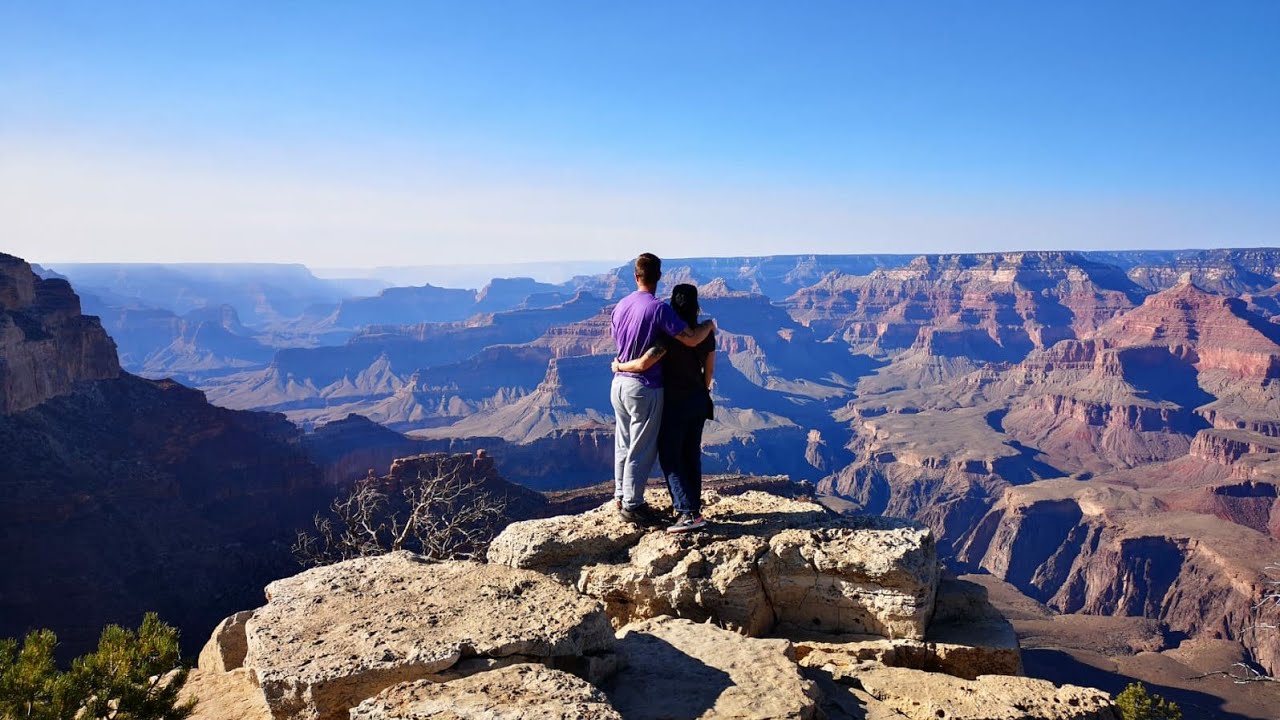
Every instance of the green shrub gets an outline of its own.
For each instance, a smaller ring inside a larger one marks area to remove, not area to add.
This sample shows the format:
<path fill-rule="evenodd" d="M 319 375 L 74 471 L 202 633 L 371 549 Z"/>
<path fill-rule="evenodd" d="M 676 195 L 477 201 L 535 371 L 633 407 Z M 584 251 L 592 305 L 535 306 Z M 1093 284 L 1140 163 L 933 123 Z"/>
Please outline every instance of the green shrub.
<path fill-rule="evenodd" d="M 54 659 L 57 637 L 49 629 L 29 633 L 20 647 L 15 639 L 0 639 L 0 718 L 8 720 L 180 720 L 191 716 L 195 701 L 179 702 L 179 693 L 188 673 L 181 665 L 177 630 L 159 621 L 155 614 L 147 614 L 137 633 L 114 625 L 103 630 L 97 651 L 74 660 L 69 670 L 59 670 Z"/>
<path fill-rule="evenodd" d="M 1116 696 L 1115 701 L 1123 720 L 1181 720 L 1182 712 L 1176 704 L 1157 695 L 1150 694 L 1142 683 L 1134 683 L 1129 685 L 1120 693 Z"/>

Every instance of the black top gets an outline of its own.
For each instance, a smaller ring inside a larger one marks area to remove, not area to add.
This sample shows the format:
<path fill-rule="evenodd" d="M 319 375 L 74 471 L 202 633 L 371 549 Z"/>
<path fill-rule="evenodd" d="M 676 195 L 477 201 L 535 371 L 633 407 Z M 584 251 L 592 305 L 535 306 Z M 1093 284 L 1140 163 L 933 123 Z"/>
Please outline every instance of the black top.
<path fill-rule="evenodd" d="M 676 340 L 670 338 L 666 339 L 666 352 L 661 361 L 665 404 L 677 403 L 684 400 L 703 399 L 708 408 L 707 418 L 711 418 L 709 392 L 706 387 L 703 371 L 708 355 L 716 349 L 714 330 L 703 342 L 691 348 Z"/>

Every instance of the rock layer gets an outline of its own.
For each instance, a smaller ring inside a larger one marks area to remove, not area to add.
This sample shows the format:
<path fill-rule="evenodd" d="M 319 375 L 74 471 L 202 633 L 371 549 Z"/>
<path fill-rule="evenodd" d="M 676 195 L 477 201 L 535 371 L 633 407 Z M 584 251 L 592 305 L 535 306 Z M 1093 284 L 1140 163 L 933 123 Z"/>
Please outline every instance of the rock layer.
<path fill-rule="evenodd" d="M 245 660 L 276 718 L 345 718 L 348 710 L 392 684 L 467 670 L 459 664 L 525 658 L 576 665 L 580 658 L 606 652 L 612 645 L 612 631 L 598 604 L 536 573 L 477 563 L 455 562 L 432 565 L 408 553 L 394 553 L 374 558 L 364 558 L 315 569 L 267 586 L 268 605 L 258 609 L 246 624 L 248 651 Z"/>
<path fill-rule="evenodd" d="M 712 524 L 707 531 L 677 537 L 659 532 L 645 533 L 620 519 L 610 503 L 585 514 L 514 523 L 495 539 L 490 550 L 491 562 L 551 572 L 604 603 L 616 626 L 665 614 L 715 622 L 755 637 L 782 623 L 836 633 L 858 633 L 923 638 L 931 614 L 938 575 L 933 534 L 916 524 L 881 518 L 839 518 L 815 503 L 755 492 L 729 497 L 708 497 L 703 513 Z"/>
<path fill-rule="evenodd" d="M 585 681 L 571 674 L 536 664 L 519 664 L 447 682 L 419 681 L 397 685 L 362 703 L 350 713 L 351 720 L 621 720 L 622 716 L 611 706 L 603 693 Z"/>
<path fill-rule="evenodd" d="M 1257 531 L 1209 516 L 1184 512 L 1156 512 L 1152 498 L 1129 488 L 1061 479 L 1010 489 L 962 542 L 958 559 L 984 569 L 1059 612 L 1150 617 L 1166 624 L 1171 630 L 1195 637 L 1238 639 L 1251 651 L 1254 661 L 1273 672 L 1280 664 L 1280 640 L 1272 634 L 1240 631 L 1257 623 L 1275 623 L 1280 609 L 1267 602 L 1255 608 L 1267 587 L 1265 565 L 1269 557 L 1270 539 Z"/>

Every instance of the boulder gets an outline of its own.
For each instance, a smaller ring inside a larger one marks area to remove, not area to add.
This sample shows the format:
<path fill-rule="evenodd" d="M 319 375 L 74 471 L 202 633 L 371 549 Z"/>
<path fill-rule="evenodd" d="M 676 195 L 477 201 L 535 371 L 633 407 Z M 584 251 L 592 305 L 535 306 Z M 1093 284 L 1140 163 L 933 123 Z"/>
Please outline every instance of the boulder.
<path fill-rule="evenodd" d="M 393 684 L 428 678 L 445 679 L 516 660 L 535 661 L 590 672 L 588 658 L 607 653 L 613 644 L 612 628 L 597 603 L 535 572 L 471 562 L 428 563 L 416 555 L 400 552 L 377 557 L 357 559 L 314 569 L 270 584 L 266 590 L 269 602 L 246 621 L 247 652 L 244 663 L 254 676 L 275 718 L 311 718 L 322 720 L 346 718 L 348 710 Z"/>
<path fill-rule="evenodd" d="M 780 622 L 833 633 L 871 633 L 893 637 L 923 638 L 931 614 L 938 575 L 935 544 L 930 530 L 906 521 L 869 517 L 839 518 L 814 502 L 751 491 L 728 498 L 705 492 L 704 515 L 711 523 L 707 530 L 673 537 L 658 529 L 646 532 L 622 521 L 610 503 L 587 513 L 514 523 L 495 539 L 489 554 L 490 562 L 549 572 L 603 602 L 615 627 L 662 615 L 709 620 L 754 637 L 768 632 Z M 651 505 L 663 506 L 656 493 L 649 493 Z"/>
<path fill-rule="evenodd" d="M 576 676 L 538 664 L 519 664 L 442 683 L 425 680 L 395 685 L 350 711 L 351 720 L 426 720 L 431 719 L 466 720 L 623 720 L 601 691 Z"/>
<path fill-rule="evenodd" d="M 254 611 L 242 611 L 223 620 L 215 629 L 199 655 L 198 667 L 204 671 L 222 673 L 242 668 L 247 650 L 247 641 L 244 627 Z"/>
<path fill-rule="evenodd" d="M 939 571 L 932 533 L 927 529 L 884 518 L 863 516 L 843 519 L 817 527 L 782 531 L 770 538 L 768 551 L 759 560 L 760 571 L 779 623 L 837 633 L 867 633 L 892 638 L 923 638 L 932 613 Z"/>
<path fill-rule="evenodd" d="M 857 681 L 867 695 L 911 720 L 1120 720 L 1120 716 L 1108 694 L 1099 690 L 1069 685 L 1055 686 L 1049 681 L 1022 677 L 986 675 L 970 680 L 912 669 L 870 666 L 857 676 Z"/>
<path fill-rule="evenodd" d="M 573 578 L 583 565 L 597 563 L 624 555 L 645 533 L 645 529 L 622 519 L 611 501 L 588 512 L 512 523 L 491 542 L 487 552 L 488 562 L 510 567 L 548 572 L 567 571 Z"/>
<path fill-rule="evenodd" d="M 723 718 L 771 720 L 814 718 L 818 694 L 815 685 L 802 676 L 790 643 L 784 640 L 748 638 L 707 623 L 695 623 L 686 619 L 656 618 L 629 625 L 620 632 L 618 648 L 626 666 L 604 686 L 612 704 L 627 720 L 657 720 L 667 718 Z"/>

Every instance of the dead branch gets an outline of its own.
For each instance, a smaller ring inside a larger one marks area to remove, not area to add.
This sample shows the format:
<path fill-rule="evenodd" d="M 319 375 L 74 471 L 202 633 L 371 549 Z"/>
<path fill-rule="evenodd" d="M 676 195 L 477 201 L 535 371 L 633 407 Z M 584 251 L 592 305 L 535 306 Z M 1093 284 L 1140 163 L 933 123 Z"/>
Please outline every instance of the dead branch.
<path fill-rule="evenodd" d="M 293 547 L 294 556 L 304 565 L 313 566 L 400 550 L 416 552 L 432 560 L 463 559 L 482 559 L 490 541 L 506 519 L 507 501 L 484 489 L 481 483 L 458 468 L 438 475 L 420 475 L 403 483 L 399 493 L 389 493 L 376 478 L 369 478 L 355 485 L 350 494 L 333 502 L 328 515 L 314 518 L 315 532 L 299 532 Z"/>
<path fill-rule="evenodd" d="M 1280 682 L 1280 680 L 1264 673 L 1243 662 L 1232 664 L 1230 669 L 1210 672 L 1191 677 L 1190 679 L 1202 679 L 1210 677 L 1222 676 L 1230 678 L 1235 684 L 1245 684 L 1261 682 Z"/>

